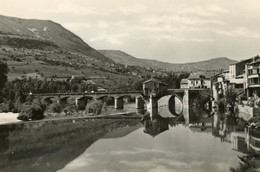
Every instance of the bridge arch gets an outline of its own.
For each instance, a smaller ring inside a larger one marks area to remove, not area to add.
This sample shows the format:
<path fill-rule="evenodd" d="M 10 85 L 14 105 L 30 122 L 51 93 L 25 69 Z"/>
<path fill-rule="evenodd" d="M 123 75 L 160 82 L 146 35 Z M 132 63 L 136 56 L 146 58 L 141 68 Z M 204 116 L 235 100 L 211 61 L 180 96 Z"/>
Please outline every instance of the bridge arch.
<path fill-rule="evenodd" d="M 49 105 L 53 103 L 52 99 L 56 97 L 50 96 L 48 97 L 44 97 L 42 100 L 42 101 L 45 105 Z"/>
<path fill-rule="evenodd" d="M 83 110 L 84 110 L 86 106 L 89 101 L 95 99 L 91 96 L 79 96 L 75 98 L 75 105 L 76 105 L 78 109 Z"/>
<path fill-rule="evenodd" d="M 170 117 L 170 118 L 179 116 L 182 112 L 183 111 L 182 98 L 175 94 L 176 95 L 166 95 L 162 97 L 158 100 L 158 113 L 163 117 Z"/>

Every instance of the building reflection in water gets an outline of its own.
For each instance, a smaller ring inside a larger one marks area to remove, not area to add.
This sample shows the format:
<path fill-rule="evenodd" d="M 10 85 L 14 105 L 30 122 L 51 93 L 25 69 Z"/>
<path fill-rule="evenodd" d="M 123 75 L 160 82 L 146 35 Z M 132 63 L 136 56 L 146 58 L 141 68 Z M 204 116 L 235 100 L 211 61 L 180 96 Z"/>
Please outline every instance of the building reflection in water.
<path fill-rule="evenodd" d="M 212 112 L 205 111 L 198 109 L 191 108 L 190 112 L 189 121 L 188 125 L 190 130 L 194 132 L 211 132 L 213 136 L 219 138 L 221 142 L 231 143 L 231 148 L 232 150 L 248 154 L 255 154 L 260 155 L 260 124 L 253 124 L 249 125 L 249 123 L 237 117 L 235 113 L 214 111 Z M 169 126 L 173 127 L 177 125 L 183 125 L 187 126 L 187 122 L 186 119 L 180 116 L 176 118 L 163 118 L 159 115 L 152 119 L 148 117 L 143 117 L 144 132 L 154 137 L 162 133 L 167 130 L 169 130 Z"/>

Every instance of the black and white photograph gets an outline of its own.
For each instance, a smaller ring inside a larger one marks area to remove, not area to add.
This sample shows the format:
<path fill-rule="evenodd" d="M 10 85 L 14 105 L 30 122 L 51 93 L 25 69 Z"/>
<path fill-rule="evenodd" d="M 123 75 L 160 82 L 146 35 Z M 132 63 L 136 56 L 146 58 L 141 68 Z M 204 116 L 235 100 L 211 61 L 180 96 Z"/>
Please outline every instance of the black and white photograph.
<path fill-rule="evenodd" d="M 260 171 L 260 1 L 255 0 L 83 0 L 0 0 L 0 172 L 255 172 Z"/>

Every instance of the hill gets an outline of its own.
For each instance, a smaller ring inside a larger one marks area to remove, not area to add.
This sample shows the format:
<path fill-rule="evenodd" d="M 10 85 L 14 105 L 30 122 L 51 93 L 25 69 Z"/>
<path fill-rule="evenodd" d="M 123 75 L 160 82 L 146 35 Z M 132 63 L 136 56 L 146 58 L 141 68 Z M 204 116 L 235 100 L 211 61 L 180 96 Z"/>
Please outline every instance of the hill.
<path fill-rule="evenodd" d="M 8 79 L 13 80 L 17 78 L 30 77 L 37 77 L 43 79 L 63 80 L 67 79 L 73 75 L 83 75 L 87 78 L 91 78 L 99 86 L 107 88 L 115 88 L 119 87 L 124 88 L 129 85 L 142 79 L 142 77 L 147 75 L 149 71 L 138 67 L 132 69 L 128 68 L 126 69 L 124 65 L 117 64 L 112 60 L 103 55 L 83 41 L 82 39 L 59 24 L 49 20 L 24 19 L 0 15 L 0 60 L 5 62 L 9 65 Z"/>
<path fill-rule="evenodd" d="M 149 68 L 160 69 L 164 69 L 176 71 L 197 71 L 202 70 L 206 71 L 207 70 L 211 70 L 228 69 L 229 64 L 231 64 L 237 62 L 237 61 L 224 57 L 216 58 L 204 61 L 189 63 L 169 63 L 163 62 L 156 60 L 144 59 L 140 59 L 132 56 L 124 52 L 117 50 L 99 50 L 100 53 L 111 59 L 117 63 L 123 64 L 126 65 L 141 66 L 145 66 Z"/>
<path fill-rule="evenodd" d="M 114 62 L 105 57 L 86 43 L 79 37 L 73 33 L 63 27 L 59 24 L 49 20 L 22 19 L 21 18 L 9 17 L 0 15 L 0 33 L 1 45 L 6 44 L 13 46 L 17 46 L 21 48 L 38 48 L 38 49 L 54 47 L 55 48 L 59 48 L 73 51 L 82 53 L 89 58 L 95 58 L 95 60 L 106 61 L 111 63 Z"/>

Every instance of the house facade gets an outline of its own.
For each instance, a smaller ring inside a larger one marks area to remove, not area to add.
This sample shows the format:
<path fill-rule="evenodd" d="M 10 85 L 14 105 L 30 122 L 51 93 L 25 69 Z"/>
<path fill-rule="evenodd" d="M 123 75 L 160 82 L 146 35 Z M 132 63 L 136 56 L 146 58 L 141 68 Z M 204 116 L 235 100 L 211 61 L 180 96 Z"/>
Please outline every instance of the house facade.
<path fill-rule="evenodd" d="M 256 60 L 255 60 L 250 63 L 246 65 L 246 69 L 245 78 L 246 76 L 245 83 L 245 88 L 248 97 L 253 97 L 254 99 L 258 99 L 260 96 L 260 59 Z"/>
<path fill-rule="evenodd" d="M 182 79 L 180 83 L 180 88 L 183 89 L 188 89 L 189 87 L 188 83 L 188 79 Z"/>
<path fill-rule="evenodd" d="M 229 75 L 230 77 L 229 70 L 225 70 L 227 71 L 223 71 L 215 75 L 214 76 L 214 80 L 213 85 L 214 89 L 213 93 L 215 94 L 214 97 L 216 97 L 220 98 L 224 97 L 225 94 L 230 84 L 230 80 Z"/>
<path fill-rule="evenodd" d="M 195 72 L 197 73 L 192 73 L 188 78 L 188 88 L 211 88 L 211 79 L 212 73 L 206 72 Z"/>
<path fill-rule="evenodd" d="M 143 83 L 143 92 L 144 90 L 143 94 L 146 96 L 154 95 L 154 96 L 160 93 L 161 93 L 167 89 L 167 85 L 153 78 L 152 78 L 144 82 Z"/>

